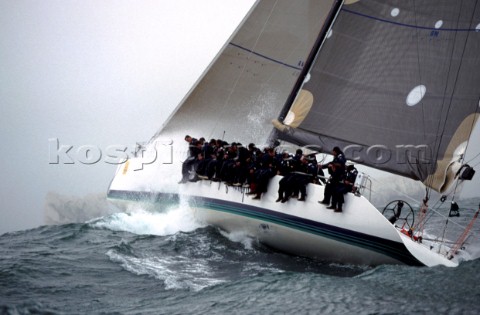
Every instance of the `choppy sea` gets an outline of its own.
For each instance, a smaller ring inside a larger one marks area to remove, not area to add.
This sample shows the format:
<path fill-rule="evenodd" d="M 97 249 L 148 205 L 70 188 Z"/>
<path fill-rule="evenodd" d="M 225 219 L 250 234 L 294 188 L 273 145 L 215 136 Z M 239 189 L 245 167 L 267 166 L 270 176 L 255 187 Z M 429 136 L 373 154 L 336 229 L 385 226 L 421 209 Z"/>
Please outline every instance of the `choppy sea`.
<path fill-rule="evenodd" d="M 333 264 L 289 255 L 272 250 L 241 234 L 228 233 L 195 222 L 186 206 L 179 205 L 163 213 L 138 209 L 129 213 L 110 214 L 87 222 L 38 227 L 34 229 L 3 234 L 0 238 L 0 314 L 480 314 L 480 261 L 478 253 L 470 253 L 472 258 L 463 262 L 456 268 L 439 267 L 381 266 L 376 267 Z M 475 198 L 462 205 L 472 211 L 477 209 L 480 198 Z M 480 243 L 477 233 L 470 241 Z"/>

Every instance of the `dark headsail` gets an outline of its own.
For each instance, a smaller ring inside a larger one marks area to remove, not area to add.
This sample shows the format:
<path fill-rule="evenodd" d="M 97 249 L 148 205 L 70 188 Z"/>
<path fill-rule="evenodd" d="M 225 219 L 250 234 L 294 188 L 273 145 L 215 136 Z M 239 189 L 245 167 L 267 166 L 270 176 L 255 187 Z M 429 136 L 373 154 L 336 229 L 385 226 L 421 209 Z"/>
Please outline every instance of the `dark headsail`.
<path fill-rule="evenodd" d="M 426 1 L 362 0 L 343 7 L 306 77 L 297 101 L 293 106 L 286 104 L 286 109 L 275 123 L 277 130 L 273 137 L 301 145 L 313 145 L 328 153 L 334 145 L 343 147 L 348 158 L 373 167 L 419 180 L 438 191 L 445 190 L 460 164 L 455 165 L 461 157 L 480 111 L 480 2 L 475 0 L 434 0 Z"/>

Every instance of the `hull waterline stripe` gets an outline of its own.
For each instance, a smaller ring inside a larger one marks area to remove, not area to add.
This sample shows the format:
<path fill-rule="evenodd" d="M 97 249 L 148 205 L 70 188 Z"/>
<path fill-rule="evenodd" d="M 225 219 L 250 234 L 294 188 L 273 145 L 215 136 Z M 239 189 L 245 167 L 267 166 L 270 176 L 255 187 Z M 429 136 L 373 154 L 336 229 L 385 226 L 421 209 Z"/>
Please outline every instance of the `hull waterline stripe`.
<path fill-rule="evenodd" d="M 224 212 L 272 223 L 311 234 L 318 235 L 336 241 L 370 250 L 387 256 L 409 265 L 423 266 L 423 264 L 409 253 L 404 244 L 380 238 L 366 234 L 352 231 L 315 221 L 258 207 L 216 199 L 194 196 L 188 196 L 191 200 L 195 207 L 205 208 L 211 210 Z M 146 201 L 155 202 L 180 200 L 180 196 L 176 194 L 152 193 L 145 192 L 123 191 L 112 190 L 108 192 L 108 197 L 112 199 Z"/>
<path fill-rule="evenodd" d="M 318 222 L 278 212 L 242 204 L 242 207 L 237 207 L 234 203 L 213 199 L 213 202 L 203 201 L 207 209 L 221 211 L 248 217 L 255 219 L 266 221 L 288 227 L 294 229 L 328 238 L 333 240 L 374 251 L 388 256 L 407 264 L 414 265 L 423 265 L 410 254 L 403 244 L 383 239 L 358 232 L 355 232 Z M 199 198 L 204 200 L 208 200 L 209 198 Z M 199 197 L 193 197 L 197 200 Z"/>

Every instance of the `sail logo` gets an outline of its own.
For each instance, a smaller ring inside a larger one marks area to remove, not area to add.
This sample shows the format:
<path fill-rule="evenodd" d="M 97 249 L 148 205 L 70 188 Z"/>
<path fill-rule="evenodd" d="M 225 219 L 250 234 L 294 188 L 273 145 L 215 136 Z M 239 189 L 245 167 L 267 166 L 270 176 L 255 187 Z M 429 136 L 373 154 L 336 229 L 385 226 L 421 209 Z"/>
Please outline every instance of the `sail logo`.
<path fill-rule="evenodd" d="M 123 164 L 130 160 L 134 166 L 134 170 L 141 170 L 147 165 L 156 163 L 169 164 L 173 164 L 173 151 L 172 142 L 160 141 L 156 141 L 147 145 L 140 143 L 133 145 L 109 145 L 103 151 L 99 146 L 93 145 L 82 145 L 75 148 L 73 145 L 65 144 L 60 144 L 59 138 L 48 138 L 49 148 L 49 164 L 75 164 L 78 162 L 85 165 L 91 165 L 96 164 L 102 161 L 105 163 L 114 165 Z"/>

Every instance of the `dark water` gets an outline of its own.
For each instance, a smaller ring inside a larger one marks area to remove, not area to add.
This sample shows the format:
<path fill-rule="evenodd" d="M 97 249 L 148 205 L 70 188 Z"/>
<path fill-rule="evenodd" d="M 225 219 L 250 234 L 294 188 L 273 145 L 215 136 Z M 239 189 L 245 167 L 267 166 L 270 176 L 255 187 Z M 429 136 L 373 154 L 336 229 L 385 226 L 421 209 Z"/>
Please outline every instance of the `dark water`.
<path fill-rule="evenodd" d="M 167 213 L 151 213 L 140 210 L 130 214 L 116 214 L 85 223 L 41 227 L 36 229 L 0 235 L 0 314 L 253 314 L 406 314 L 480 314 L 480 259 L 463 261 L 458 268 L 435 267 L 383 266 L 378 267 L 350 266 L 320 262 L 287 255 L 273 251 L 240 234 L 227 234 L 211 227 L 200 226 L 191 219 L 184 208 L 180 207 Z"/>

